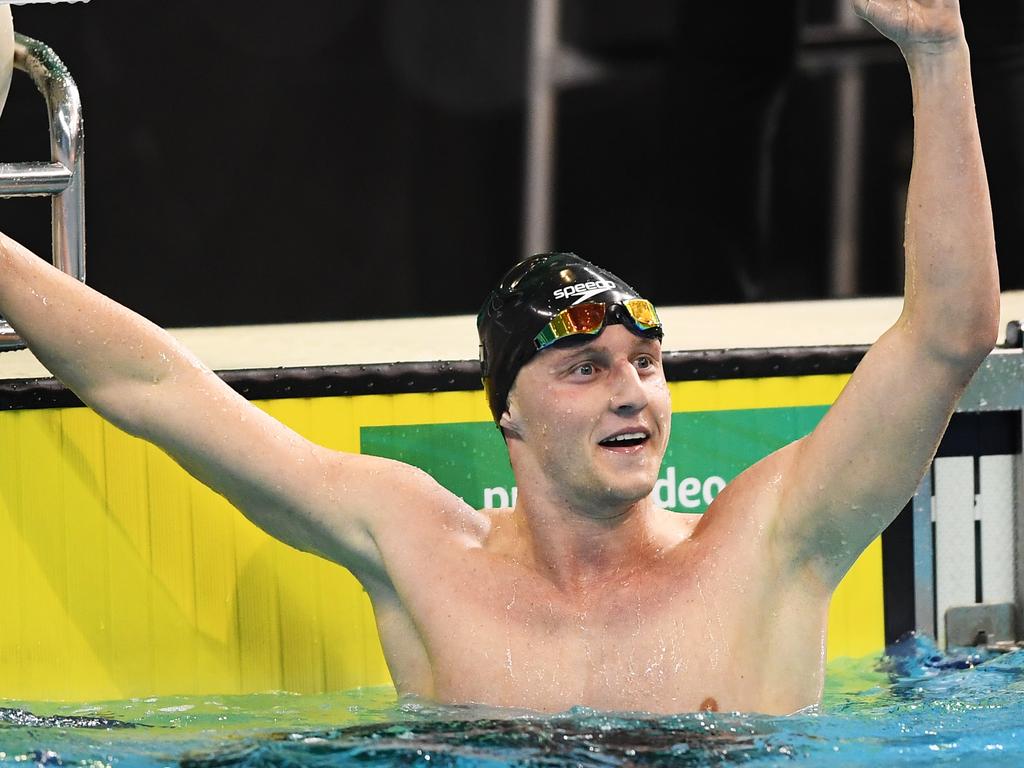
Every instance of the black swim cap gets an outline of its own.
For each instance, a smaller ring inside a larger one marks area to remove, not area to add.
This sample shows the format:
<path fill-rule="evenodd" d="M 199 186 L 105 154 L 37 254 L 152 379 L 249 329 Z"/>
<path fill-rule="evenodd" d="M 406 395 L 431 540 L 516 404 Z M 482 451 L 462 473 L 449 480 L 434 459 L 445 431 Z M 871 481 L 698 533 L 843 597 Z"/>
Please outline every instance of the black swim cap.
<path fill-rule="evenodd" d="M 620 278 L 571 253 L 543 253 L 525 259 L 510 269 L 484 302 L 477 319 L 483 382 L 490 409 L 496 424 L 507 407 L 507 398 L 520 368 L 530 360 L 537 351 L 534 339 L 559 312 L 573 305 L 592 300 L 610 304 L 620 304 L 625 300 L 641 298 L 637 292 Z M 641 331 L 626 322 L 628 328 L 639 335 L 662 339 L 661 327 Z M 607 322 L 617 322 L 616 317 L 610 317 Z"/>

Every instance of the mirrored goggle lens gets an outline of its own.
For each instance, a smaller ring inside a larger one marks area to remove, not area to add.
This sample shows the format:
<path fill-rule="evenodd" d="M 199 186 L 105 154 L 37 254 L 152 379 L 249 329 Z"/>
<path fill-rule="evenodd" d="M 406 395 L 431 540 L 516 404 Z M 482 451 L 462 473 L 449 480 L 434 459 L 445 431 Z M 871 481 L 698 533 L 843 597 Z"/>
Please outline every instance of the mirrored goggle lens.
<path fill-rule="evenodd" d="M 554 317 L 545 328 L 535 338 L 535 344 L 538 350 L 544 349 L 560 339 L 579 334 L 596 334 L 603 328 L 607 309 L 606 304 L 596 303 L 588 303 L 567 308 Z M 622 304 L 639 330 L 649 330 L 661 327 L 661 322 L 652 303 L 643 299 L 630 299 Z"/>
<path fill-rule="evenodd" d="M 535 345 L 538 350 L 544 349 L 560 339 L 570 336 L 582 334 L 597 334 L 603 326 L 605 318 L 606 305 L 597 303 L 588 303 L 570 307 L 557 314 L 535 338 Z"/>
<path fill-rule="evenodd" d="M 622 303 L 637 326 L 641 330 L 647 330 L 660 327 L 661 323 L 656 311 L 652 303 L 643 299 L 631 299 Z"/>

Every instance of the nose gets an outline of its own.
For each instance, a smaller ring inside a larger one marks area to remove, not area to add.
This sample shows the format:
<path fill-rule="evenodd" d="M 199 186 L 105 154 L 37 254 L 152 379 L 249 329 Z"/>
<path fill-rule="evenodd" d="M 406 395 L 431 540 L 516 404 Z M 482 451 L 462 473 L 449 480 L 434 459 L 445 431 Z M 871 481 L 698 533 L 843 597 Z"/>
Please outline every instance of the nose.
<path fill-rule="evenodd" d="M 638 371 L 630 360 L 622 360 L 613 368 L 612 385 L 612 391 L 609 401 L 610 407 L 615 411 L 621 413 L 634 413 L 642 410 L 648 405 L 648 398 Z"/>

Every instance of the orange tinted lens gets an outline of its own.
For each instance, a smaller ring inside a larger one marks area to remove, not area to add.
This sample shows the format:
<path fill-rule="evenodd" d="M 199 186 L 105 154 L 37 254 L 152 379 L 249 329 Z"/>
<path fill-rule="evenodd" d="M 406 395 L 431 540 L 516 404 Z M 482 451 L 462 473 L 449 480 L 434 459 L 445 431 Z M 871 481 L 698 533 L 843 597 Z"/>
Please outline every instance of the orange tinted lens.
<path fill-rule="evenodd" d="M 559 339 L 578 334 L 590 334 L 597 333 L 603 326 L 605 315 L 605 304 L 590 303 L 570 307 L 556 315 L 548 324 L 535 338 L 535 344 L 538 349 L 543 349 L 552 344 Z"/>
<path fill-rule="evenodd" d="M 567 328 L 572 329 L 566 334 L 594 333 L 602 328 L 604 321 L 606 308 L 604 304 L 590 303 L 570 307 L 559 314 L 558 318 L 565 318 Z"/>

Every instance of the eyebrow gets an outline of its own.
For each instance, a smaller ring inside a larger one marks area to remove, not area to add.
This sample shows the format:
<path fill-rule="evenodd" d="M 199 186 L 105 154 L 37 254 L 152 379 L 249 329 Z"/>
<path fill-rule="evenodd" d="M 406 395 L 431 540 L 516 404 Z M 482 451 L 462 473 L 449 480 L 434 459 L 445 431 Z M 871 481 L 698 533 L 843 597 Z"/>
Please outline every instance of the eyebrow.
<path fill-rule="evenodd" d="M 554 356 L 553 360 L 560 364 L 567 364 L 583 358 L 594 357 L 607 357 L 609 353 L 608 347 L 599 343 L 600 342 L 599 338 L 589 338 L 582 343 L 578 342 L 572 346 L 554 346 L 548 349 Z M 650 339 L 637 336 L 633 343 L 638 346 L 644 351 L 653 351 L 660 348 L 660 342 L 656 339 Z"/>
<path fill-rule="evenodd" d="M 606 348 L 588 345 L 573 349 L 561 350 L 556 350 L 557 355 L 553 361 L 562 364 L 566 364 L 574 362 L 581 359 L 606 356 L 607 352 Z"/>

